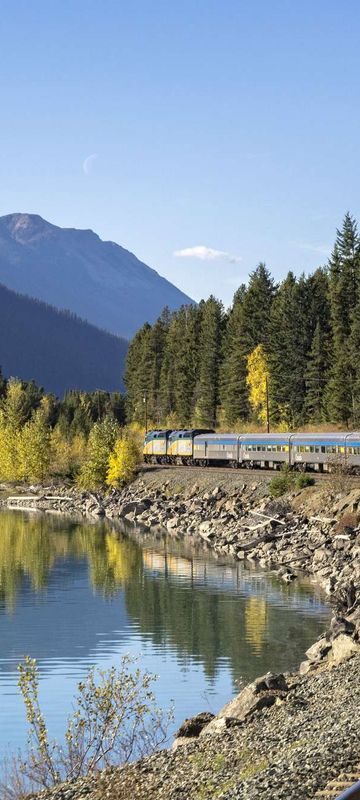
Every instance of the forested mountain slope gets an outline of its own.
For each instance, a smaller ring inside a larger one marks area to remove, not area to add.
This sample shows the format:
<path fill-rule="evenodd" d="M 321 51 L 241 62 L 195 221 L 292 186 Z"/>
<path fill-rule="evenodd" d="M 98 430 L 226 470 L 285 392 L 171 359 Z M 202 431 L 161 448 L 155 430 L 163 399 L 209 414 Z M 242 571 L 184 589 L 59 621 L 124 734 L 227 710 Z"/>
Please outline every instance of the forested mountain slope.
<path fill-rule="evenodd" d="M 102 331 L 68 312 L 62 312 L 46 304 L 25 296 L 19 295 L 0 284 L 0 365 L 5 376 L 15 376 L 25 380 L 34 380 L 48 391 L 62 397 L 66 389 L 74 388 L 86 391 L 101 389 L 110 391 L 121 390 L 123 386 L 122 378 L 127 347 L 127 342 L 123 339 Z"/>
<path fill-rule="evenodd" d="M 129 339 L 145 321 L 153 322 L 165 305 L 174 310 L 192 300 L 128 251 L 111 241 L 103 241 L 91 230 L 64 229 L 49 223 L 37 215 L 16 213 L 0 217 L 0 283 L 15 291 L 37 298 L 58 308 L 70 310 L 98 327 Z"/>

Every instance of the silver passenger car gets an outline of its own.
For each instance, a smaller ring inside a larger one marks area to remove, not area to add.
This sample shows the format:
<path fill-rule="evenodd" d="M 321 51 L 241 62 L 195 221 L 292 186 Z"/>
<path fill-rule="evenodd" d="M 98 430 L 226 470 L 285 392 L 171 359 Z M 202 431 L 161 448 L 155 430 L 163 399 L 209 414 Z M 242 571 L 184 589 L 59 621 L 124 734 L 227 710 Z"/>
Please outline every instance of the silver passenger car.
<path fill-rule="evenodd" d="M 290 434 L 244 434 L 240 436 L 240 447 L 239 458 L 241 465 L 248 466 L 259 466 L 269 468 L 280 468 L 282 465 L 290 463 Z"/>
<path fill-rule="evenodd" d="M 360 433 L 338 432 L 331 432 L 329 433 L 303 433 L 291 434 L 290 438 L 291 448 L 291 464 L 295 467 L 305 469 L 309 467 L 316 471 L 329 471 L 337 465 L 345 465 L 351 467 L 355 467 L 360 466 Z"/>
<path fill-rule="evenodd" d="M 194 437 L 193 452 L 193 456 L 195 463 L 200 463 L 204 465 L 210 462 L 216 461 L 218 463 L 223 462 L 237 467 L 239 459 L 239 435 L 235 434 L 223 434 L 209 433 L 207 434 L 200 434 Z"/>

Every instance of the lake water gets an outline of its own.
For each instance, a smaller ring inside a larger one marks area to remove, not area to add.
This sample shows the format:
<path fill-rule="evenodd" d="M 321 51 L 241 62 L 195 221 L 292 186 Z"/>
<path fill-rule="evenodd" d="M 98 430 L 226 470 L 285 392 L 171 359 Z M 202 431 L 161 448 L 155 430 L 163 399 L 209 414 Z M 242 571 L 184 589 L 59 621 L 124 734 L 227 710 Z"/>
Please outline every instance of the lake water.
<path fill-rule="evenodd" d="M 2 755 L 23 745 L 26 739 L 25 717 L 17 685 L 17 664 L 26 653 L 37 659 L 40 671 L 40 698 L 52 735 L 61 738 L 76 686 L 90 665 L 106 668 L 119 662 L 121 655 L 127 653 L 140 655 L 141 666 L 159 675 L 156 690 L 158 702 L 165 709 L 174 701 L 175 709 L 174 731 L 184 718 L 203 710 L 217 711 L 237 690 L 235 679 L 246 682 L 271 669 L 277 671 L 296 668 L 308 646 L 318 637 L 327 624 L 330 613 L 319 590 L 310 581 L 298 580 L 289 586 L 262 570 L 216 559 L 201 548 L 195 549 L 170 539 L 120 533 L 107 523 L 90 523 L 52 515 L 33 515 L 22 512 L 2 512 L 0 516 L 0 751 Z"/>

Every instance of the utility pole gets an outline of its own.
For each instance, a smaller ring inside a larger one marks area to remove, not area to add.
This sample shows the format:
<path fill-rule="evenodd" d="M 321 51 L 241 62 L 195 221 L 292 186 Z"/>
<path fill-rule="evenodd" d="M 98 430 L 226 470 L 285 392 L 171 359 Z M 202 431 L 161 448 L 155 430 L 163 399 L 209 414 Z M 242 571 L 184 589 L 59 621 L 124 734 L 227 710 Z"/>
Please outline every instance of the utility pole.
<path fill-rule="evenodd" d="M 267 427 L 267 433 L 271 432 L 270 431 L 270 425 L 269 406 L 269 400 L 268 381 L 268 377 L 266 374 L 265 378 L 266 390 L 266 407 Z"/>
<path fill-rule="evenodd" d="M 143 399 L 145 414 L 145 433 L 147 433 L 148 425 L 148 417 L 147 398 L 147 391 L 146 389 L 144 390 Z"/>

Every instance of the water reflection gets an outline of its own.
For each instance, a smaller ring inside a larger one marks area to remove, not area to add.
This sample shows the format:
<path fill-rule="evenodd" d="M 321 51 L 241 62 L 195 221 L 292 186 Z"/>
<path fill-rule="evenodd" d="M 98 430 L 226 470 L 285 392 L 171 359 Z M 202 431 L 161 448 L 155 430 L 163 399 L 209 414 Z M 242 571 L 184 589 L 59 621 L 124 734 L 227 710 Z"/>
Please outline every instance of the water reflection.
<path fill-rule="evenodd" d="M 0 513 L 0 741 L 19 741 L 19 728 L 24 729 L 16 686 L 16 664 L 25 652 L 37 658 L 40 664 L 46 703 L 57 730 L 62 730 L 65 708 L 69 707 L 75 684 L 90 663 L 108 667 L 123 652 L 142 652 L 144 666 L 160 675 L 158 690 L 159 702 L 166 706 L 170 697 L 175 699 L 178 723 L 185 715 L 205 708 L 204 695 L 209 692 L 213 695 L 212 709 L 216 710 L 235 689 L 235 679 L 250 680 L 269 669 L 290 669 L 297 666 L 306 648 L 318 637 L 330 615 L 320 594 L 310 582 L 301 580 L 290 586 L 257 569 L 246 570 L 241 564 L 218 561 L 204 551 L 170 539 L 121 532 L 106 523 L 91 523 L 50 515 L 29 515 L 22 512 Z"/>

